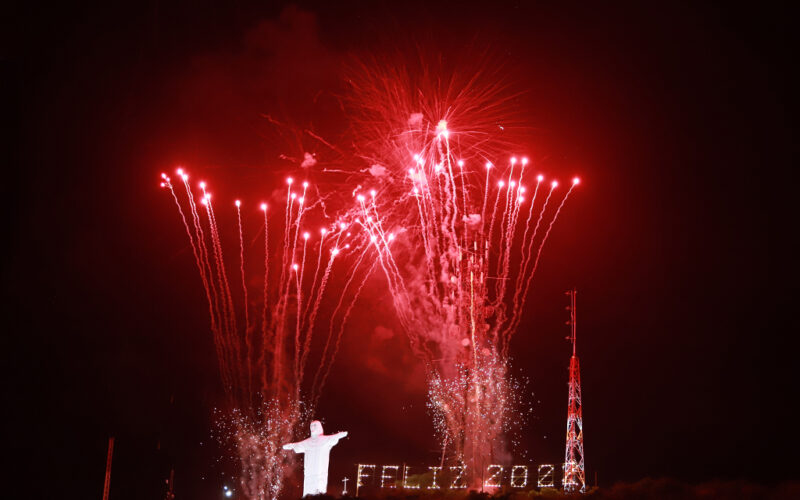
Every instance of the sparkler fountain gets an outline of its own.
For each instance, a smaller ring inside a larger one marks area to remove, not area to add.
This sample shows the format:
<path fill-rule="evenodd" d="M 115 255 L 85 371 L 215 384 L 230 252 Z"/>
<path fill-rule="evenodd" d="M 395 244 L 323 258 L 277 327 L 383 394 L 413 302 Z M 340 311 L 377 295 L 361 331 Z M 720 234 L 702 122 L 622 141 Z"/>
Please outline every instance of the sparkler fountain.
<path fill-rule="evenodd" d="M 180 169 L 176 172 L 183 189 L 176 189 L 169 175 L 162 174 L 162 186 L 171 193 L 186 232 L 205 292 L 220 372 L 232 418 L 223 420 L 223 433 L 233 440 L 241 467 L 240 485 L 245 496 L 252 499 L 275 499 L 282 488 L 285 475 L 293 469 L 294 459 L 280 449 L 283 444 L 291 441 L 301 424 L 311 416 L 336 354 L 345 323 L 373 266 L 363 273 L 361 264 L 371 249 L 345 222 L 324 225 L 314 240 L 303 226 L 316 209 L 324 206 L 322 199 L 311 202 L 308 181 L 297 187 L 291 177 L 287 179 L 282 243 L 273 256 L 270 251 L 270 227 L 267 204 L 261 204 L 263 240 L 263 288 L 253 301 L 247 284 L 241 201 L 235 202 L 239 249 L 239 270 L 242 292 L 238 308 L 227 268 L 217 216 L 205 183 L 199 183 L 199 193 L 193 193 L 187 173 Z M 349 276 L 343 288 L 337 289 L 338 302 L 331 316 L 323 351 L 311 384 L 307 382 L 306 372 L 318 315 L 334 266 Z M 345 254 L 356 256 L 347 266 L 335 265 Z M 279 266 L 278 280 L 271 278 L 271 268 Z M 335 329 L 333 318 L 339 318 Z"/>
<path fill-rule="evenodd" d="M 497 110 L 500 88 L 492 85 L 481 87 L 471 78 L 463 87 L 431 88 L 425 85 L 426 75 L 415 81 L 392 70 L 380 71 L 372 69 L 353 84 L 359 100 L 360 121 L 366 125 L 364 157 L 374 164 L 369 170 L 375 190 L 355 189 L 355 206 L 348 218 L 368 235 L 389 288 L 400 323 L 408 335 L 412 349 L 426 366 L 429 386 L 429 403 L 442 444 L 442 463 L 449 449 L 451 459 L 465 465 L 471 487 L 480 486 L 480 471 L 508 455 L 504 435 L 516 397 L 509 371 L 509 342 L 517 328 L 545 244 L 561 210 L 578 181 L 576 177 L 562 195 L 558 195 L 558 181 L 545 183 L 542 175 L 536 175 L 527 158 L 512 158 L 498 166 L 485 159 L 498 150 L 492 148 L 491 134 L 499 128 L 491 113 Z"/>

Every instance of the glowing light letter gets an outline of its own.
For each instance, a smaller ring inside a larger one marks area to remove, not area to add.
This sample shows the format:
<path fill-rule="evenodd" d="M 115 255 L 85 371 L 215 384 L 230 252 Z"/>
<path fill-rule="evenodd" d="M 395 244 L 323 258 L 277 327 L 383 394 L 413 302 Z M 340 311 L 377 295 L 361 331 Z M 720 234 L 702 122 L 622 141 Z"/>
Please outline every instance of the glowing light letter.
<path fill-rule="evenodd" d="M 385 465 L 382 467 L 381 482 L 381 488 L 387 487 L 390 488 L 396 488 L 397 473 L 400 467 L 396 465 Z M 389 470 L 394 469 L 394 475 L 386 475 L 387 468 Z M 391 484 L 386 483 L 387 480 L 392 480 Z"/>
<path fill-rule="evenodd" d="M 538 469 L 538 475 L 537 484 L 539 488 L 549 488 L 554 487 L 554 481 L 553 476 L 554 466 L 550 464 L 541 464 Z"/>
<path fill-rule="evenodd" d="M 487 467 L 487 474 L 491 474 L 488 479 L 484 480 L 484 487 L 493 487 L 495 488 L 500 487 L 501 473 L 502 475 L 503 468 L 501 465 L 493 464 Z M 493 468 L 495 472 L 492 473 Z"/>
<path fill-rule="evenodd" d="M 373 474 L 376 467 L 374 464 L 366 465 L 368 464 L 358 464 L 357 474 L 356 495 L 357 497 L 359 488 L 366 484 L 361 480 L 368 478 Z M 372 474 L 363 472 L 368 469 L 372 469 L 373 470 Z"/>
<path fill-rule="evenodd" d="M 409 484 L 408 481 L 408 472 L 410 468 L 411 467 L 404 466 L 403 475 L 403 488 L 406 489 L 419 489 L 420 487 L 419 483 L 415 484 Z"/>
<path fill-rule="evenodd" d="M 528 476 L 528 466 L 516 465 L 512 466 L 510 484 L 512 488 L 524 488 L 527 486 Z"/>
<path fill-rule="evenodd" d="M 304 463 L 304 475 L 303 496 L 319 494 L 325 494 L 327 490 L 329 455 L 332 448 L 343 438 L 348 435 L 346 431 L 331 435 L 324 435 L 321 423 L 317 420 L 310 423 L 311 437 L 302 441 L 284 445 L 283 449 L 305 454 Z"/>
<path fill-rule="evenodd" d="M 465 464 L 460 466 L 451 466 L 451 475 L 454 470 L 458 469 L 459 471 L 458 475 L 454 478 L 451 484 L 450 489 L 462 489 L 466 488 L 466 484 L 462 480 L 466 468 Z"/>
<path fill-rule="evenodd" d="M 429 470 L 433 471 L 432 483 L 429 487 L 428 485 L 428 489 L 440 489 L 440 487 L 437 483 L 437 475 L 438 471 L 442 469 L 442 467 L 429 467 Z"/>

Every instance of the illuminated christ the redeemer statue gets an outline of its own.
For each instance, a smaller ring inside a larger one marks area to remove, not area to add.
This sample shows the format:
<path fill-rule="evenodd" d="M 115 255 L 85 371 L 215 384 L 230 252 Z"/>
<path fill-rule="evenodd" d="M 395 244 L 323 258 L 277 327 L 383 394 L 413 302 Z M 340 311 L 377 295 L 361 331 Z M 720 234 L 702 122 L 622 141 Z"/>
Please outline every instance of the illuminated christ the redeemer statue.
<path fill-rule="evenodd" d="M 285 444 L 282 449 L 293 450 L 297 453 L 304 453 L 304 475 L 303 496 L 310 495 L 323 494 L 327 493 L 327 481 L 330 450 L 343 438 L 347 436 L 348 432 L 341 432 L 331 435 L 324 435 L 321 422 L 315 420 L 311 422 L 310 427 L 311 437 L 300 442 Z"/>

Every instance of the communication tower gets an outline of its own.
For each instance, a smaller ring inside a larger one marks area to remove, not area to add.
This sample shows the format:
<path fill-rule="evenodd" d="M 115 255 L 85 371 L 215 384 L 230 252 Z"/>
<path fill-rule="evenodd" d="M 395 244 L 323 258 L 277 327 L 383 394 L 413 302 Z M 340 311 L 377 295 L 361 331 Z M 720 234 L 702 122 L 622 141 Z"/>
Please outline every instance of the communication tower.
<path fill-rule="evenodd" d="M 562 485 L 565 492 L 572 493 L 577 492 L 586 493 L 584 457 L 582 409 L 579 361 L 576 352 L 576 296 L 577 292 L 574 288 L 565 293 L 570 297 L 570 306 L 566 309 L 570 310 L 570 319 L 567 323 L 571 327 L 569 339 L 572 345 L 572 354 L 570 362 L 569 392 L 564 473 Z"/>

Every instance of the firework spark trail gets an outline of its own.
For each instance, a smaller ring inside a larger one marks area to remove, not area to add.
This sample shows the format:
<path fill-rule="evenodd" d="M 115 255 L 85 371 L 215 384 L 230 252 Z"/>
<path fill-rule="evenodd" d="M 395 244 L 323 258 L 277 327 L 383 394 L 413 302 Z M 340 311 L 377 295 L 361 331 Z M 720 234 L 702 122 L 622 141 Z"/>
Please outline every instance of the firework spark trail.
<path fill-rule="evenodd" d="M 209 235 L 215 266 L 216 264 L 217 290 L 222 293 L 221 306 L 223 327 L 230 327 L 229 313 L 228 308 L 228 303 L 225 296 L 225 287 L 223 283 L 223 278 L 224 268 L 221 264 L 221 257 L 218 252 L 216 227 L 211 209 L 210 195 L 205 192 L 204 184 L 201 184 L 202 194 L 201 203 L 205 208 L 208 221 Z"/>
<path fill-rule="evenodd" d="M 428 237 L 428 231 L 425 212 L 423 209 L 423 205 L 419 193 L 419 188 L 414 185 L 412 192 L 412 196 L 414 197 L 418 211 L 421 228 L 420 233 L 422 237 L 426 256 L 433 256 L 433 251 L 431 243 Z M 426 261 L 428 273 L 431 280 L 435 279 L 435 277 L 432 259 L 428 258 Z M 413 169 L 411 173 L 413 174 Z"/>
<path fill-rule="evenodd" d="M 392 254 L 389 250 L 389 243 L 395 238 L 393 233 L 386 234 L 383 228 L 382 218 L 380 217 L 375 200 L 375 193 L 373 190 L 372 195 L 372 199 L 370 207 L 370 211 L 373 215 L 368 215 L 367 218 L 374 217 L 374 223 L 368 220 L 375 229 L 385 251 L 387 258 L 391 265 L 392 269 L 398 277 L 402 276 Z M 404 283 L 401 278 L 399 282 L 402 292 L 407 294 Z"/>
<path fill-rule="evenodd" d="M 404 281 L 391 252 L 389 251 L 387 239 L 384 235 L 378 236 L 371 231 L 375 229 L 374 226 L 370 228 L 372 235 L 370 237 L 371 242 L 375 247 L 379 257 L 379 262 L 390 281 L 390 289 L 396 302 L 396 306 L 402 310 L 401 321 L 407 321 L 411 313 L 410 303 L 408 299 L 408 292 L 406 289 Z"/>
<path fill-rule="evenodd" d="M 302 285 L 304 282 L 305 273 L 306 257 L 306 253 L 308 244 L 308 240 L 310 237 L 310 233 L 304 231 L 303 238 L 303 247 L 301 259 L 299 278 L 299 285 L 300 291 L 302 291 Z M 303 309 L 298 305 L 299 312 L 298 316 L 302 319 L 303 314 L 302 313 Z"/>
<path fill-rule="evenodd" d="M 217 272 L 220 284 L 220 289 L 223 294 L 221 300 L 223 304 L 223 310 L 227 318 L 227 324 L 229 331 L 234 333 L 238 332 L 231 289 L 224 264 L 224 258 L 219 234 L 210 194 L 206 193 L 204 188 L 204 204 L 206 208 L 209 221 L 210 233 L 214 250 L 217 267 Z M 235 370 L 240 370 L 242 362 L 241 355 L 240 342 L 232 339 L 228 344 L 229 351 L 232 351 L 234 357 L 232 364 Z M 236 375 L 241 378 L 240 374 Z"/>
<path fill-rule="evenodd" d="M 448 192 L 448 206 L 452 204 L 452 211 L 450 229 L 451 246 L 456 249 L 456 254 L 457 263 L 454 267 L 455 273 L 455 278 L 459 284 L 463 282 L 462 267 L 459 262 L 462 260 L 464 250 L 466 247 L 467 230 L 462 232 L 462 236 L 463 240 L 459 240 L 456 228 L 456 223 L 458 219 L 458 203 L 459 199 L 457 191 L 457 184 L 452 169 L 451 152 L 448 138 L 449 134 L 446 129 L 447 125 L 445 121 L 440 121 L 439 126 L 443 126 L 444 130 L 439 136 L 444 138 L 446 149 L 444 155 L 444 159 L 447 165 L 447 172 L 445 176 L 447 180 Z M 456 290 L 459 299 L 456 301 L 458 318 L 463 317 L 464 300 L 464 290 L 462 286 L 458 286 Z M 464 213 L 466 214 L 467 210 L 465 206 Z M 466 200 L 466 194 L 462 197 Z M 441 146 L 441 139 L 439 143 Z"/>
<path fill-rule="evenodd" d="M 372 233 L 369 226 L 363 226 L 370 235 L 370 240 L 377 250 L 378 262 L 383 270 L 386 277 L 400 321 L 405 326 L 410 326 L 410 310 L 406 296 L 401 293 L 397 281 L 403 279 L 395 273 L 391 266 L 387 267 L 387 257 L 381 249 L 377 242 L 377 236 Z"/>
<path fill-rule="evenodd" d="M 249 317 L 249 302 L 245 275 L 244 256 L 244 250 L 240 200 L 235 200 L 235 204 L 237 216 L 237 226 L 239 239 L 240 261 L 240 273 L 243 295 L 243 305 L 245 321 L 244 328 L 244 344 L 247 372 L 247 394 L 253 394 L 252 383 L 252 352 L 253 350 Z"/>
<path fill-rule="evenodd" d="M 217 318 L 219 317 L 218 304 L 213 279 L 210 278 L 211 270 L 211 266 L 208 257 L 208 251 L 205 242 L 205 238 L 195 202 L 188 181 L 188 175 L 180 174 L 185 188 L 195 233 L 195 239 L 197 243 L 204 275 L 210 277 L 206 281 L 209 303 L 212 326 L 212 330 L 218 331 L 218 322 Z"/>
<path fill-rule="evenodd" d="M 218 226 L 210 194 L 206 194 L 206 206 L 209 218 L 209 225 L 213 243 L 219 264 L 219 271 L 218 273 L 221 277 L 223 286 L 221 289 L 224 294 L 222 300 L 228 312 L 228 334 L 225 336 L 229 339 L 229 349 L 232 353 L 233 357 L 231 361 L 234 371 L 235 369 L 237 380 L 245 380 L 244 374 L 247 371 L 244 366 L 244 359 L 242 358 L 243 344 L 247 334 L 241 335 L 239 331 L 232 291 L 230 286 L 230 282 L 228 278 Z M 246 394 L 246 387 L 239 387 L 239 391 L 243 394 Z"/>
<path fill-rule="evenodd" d="M 223 356 L 223 350 L 221 336 L 217 333 L 216 320 L 213 307 L 214 300 L 211 295 L 211 290 L 203 261 L 199 253 L 198 244 L 193 236 L 182 207 L 171 183 L 169 177 L 162 173 L 162 178 L 166 181 L 165 185 L 169 190 L 175 203 L 183 224 L 192 249 L 193 254 L 201 279 L 208 304 L 212 331 L 214 334 L 214 340 L 215 350 L 219 358 Z M 185 183 L 188 177 L 179 170 L 178 174 Z M 221 374 L 223 381 L 227 380 L 226 373 L 222 372 Z M 189 191 L 190 201 L 192 195 Z"/>
<path fill-rule="evenodd" d="M 314 296 L 321 266 L 321 263 L 324 245 L 324 240 L 327 233 L 327 229 L 322 228 L 320 232 L 321 233 L 321 237 L 320 241 L 317 261 L 310 291 L 310 296 Z M 309 301 L 304 312 L 304 316 L 307 316 L 308 312 L 308 308 L 311 306 L 311 302 Z"/>
<path fill-rule="evenodd" d="M 437 256 L 441 254 L 441 245 L 439 228 L 441 227 L 441 207 L 438 197 L 434 197 L 429 183 L 428 177 L 424 170 L 425 162 L 420 158 L 418 161 L 419 168 L 418 172 L 421 177 L 421 184 L 423 195 L 423 203 L 426 209 L 429 221 L 427 225 L 429 232 L 429 241 L 433 241 L 432 253 L 427 256 L 431 261 L 435 260 Z M 434 281 L 437 278 L 433 276 Z"/>
<path fill-rule="evenodd" d="M 522 169 L 517 180 L 513 180 L 513 171 L 517 161 L 516 157 L 512 157 L 510 161 L 511 165 L 511 172 L 508 179 L 507 204 L 500 230 L 505 232 L 500 237 L 505 239 L 498 247 L 497 275 L 503 278 L 497 280 L 496 285 L 495 295 L 498 299 L 495 306 L 499 308 L 500 316 L 504 317 L 506 304 L 504 300 L 509 281 L 510 263 L 511 253 L 513 249 L 513 240 L 515 233 L 518 213 L 520 206 L 520 195 L 519 193 L 523 174 Z M 523 163 L 523 168 L 527 161 Z"/>
<path fill-rule="evenodd" d="M 534 193 L 530 203 L 528 216 L 525 223 L 525 230 L 522 236 L 520 254 L 520 264 L 521 272 L 517 273 L 515 281 L 512 313 L 512 317 L 516 317 L 519 312 L 520 305 L 519 300 L 521 290 L 520 286 L 523 278 L 526 276 L 531 254 L 531 248 L 537 232 L 534 232 L 529 240 L 528 235 L 535 205 L 541 183 L 544 176 L 538 175 Z M 545 204 L 539 217 L 544 213 Z M 526 244 L 529 241 L 530 243 Z"/>
<path fill-rule="evenodd" d="M 485 241 L 485 258 L 488 267 L 489 259 L 489 253 L 492 246 L 492 239 L 494 232 L 494 228 L 496 220 L 496 215 L 499 203 L 500 196 L 502 190 L 505 185 L 504 181 L 500 180 L 497 184 L 498 188 L 493 207 L 491 220 L 490 221 L 489 231 L 486 236 Z"/>
<path fill-rule="evenodd" d="M 227 364 L 232 372 L 235 379 L 242 378 L 238 372 L 241 368 L 239 361 L 239 344 L 231 339 L 230 332 L 236 332 L 235 322 L 233 320 L 232 301 L 229 284 L 226 275 L 218 231 L 211 202 L 211 195 L 205 192 L 204 184 L 201 184 L 202 194 L 201 202 L 205 207 L 208 220 L 209 235 L 211 242 L 216 268 L 218 291 L 221 295 L 217 300 L 222 303 L 223 316 L 222 321 L 222 338 L 226 340 L 225 349 L 228 354 Z"/>
<path fill-rule="evenodd" d="M 288 293 L 288 289 L 289 283 L 287 282 L 286 273 L 289 268 L 291 260 L 290 259 L 289 245 L 292 222 L 292 210 L 295 197 L 291 190 L 293 180 L 291 177 L 287 179 L 287 194 L 285 210 L 284 231 L 281 272 L 278 284 L 278 291 L 276 303 L 276 310 L 272 317 L 273 324 L 271 329 L 276 332 L 283 330 L 283 309 L 284 299 Z M 282 367 L 282 352 L 283 348 L 281 335 L 275 334 L 275 350 L 276 360 L 274 364 L 275 373 L 273 375 L 273 379 L 277 379 L 279 374 L 278 372 Z"/>
<path fill-rule="evenodd" d="M 240 271 L 242 286 L 244 304 L 245 324 L 245 329 L 249 330 L 250 321 L 249 318 L 249 303 L 246 283 L 244 263 L 244 250 L 242 226 L 241 213 L 240 207 L 241 203 L 238 199 L 235 202 L 236 209 L 240 251 Z"/>
<path fill-rule="evenodd" d="M 479 235 L 484 236 L 487 202 L 488 202 L 489 186 L 489 176 L 492 165 L 490 162 L 486 162 L 485 166 L 486 172 L 486 179 L 484 185 L 483 192 L 484 192 L 482 208 L 481 213 L 481 226 Z"/>
<path fill-rule="evenodd" d="M 465 215 L 469 215 L 470 206 L 468 202 L 469 197 L 468 192 L 466 188 L 466 176 L 464 172 L 464 168 L 465 162 L 462 160 L 458 160 L 457 164 L 459 168 L 459 177 L 461 181 L 461 187 L 462 201 L 463 211 Z M 449 147 L 449 141 L 448 143 L 448 149 Z"/>
<path fill-rule="evenodd" d="M 537 176 L 537 181 L 531 201 L 529 209 L 529 213 L 525 225 L 525 229 L 522 240 L 523 244 L 523 248 L 522 257 L 524 263 L 530 256 L 530 251 L 528 251 L 526 256 L 524 249 L 524 242 L 528 241 L 528 235 L 533 214 L 533 210 L 535 206 L 541 184 L 543 180 L 543 175 Z M 523 266 L 523 272 L 518 275 L 518 283 L 521 276 L 525 274 Z M 535 234 L 531 237 L 534 238 Z"/>
<path fill-rule="evenodd" d="M 378 261 L 374 261 L 362 279 L 339 324 L 339 329 L 330 356 L 328 356 L 331 346 L 331 342 L 333 338 L 333 321 L 343 305 L 346 297 L 346 293 L 356 276 L 356 271 L 371 247 L 366 246 L 357 260 L 349 274 L 349 277 L 343 288 L 338 302 L 331 315 L 330 325 L 328 334 L 321 358 L 321 368 L 315 375 L 310 394 L 310 399 L 315 407 L 321 395 L 321 388 L 324 386 L 331 369 L 333 360 L 338 352 L 341 338 L 346 324 L 351 312 L 367 281 L 377 267 Z M 326 362 L 327 358 L 331 361 Z"/>
<path fill-rule="evenodd" d="M 504 357 L 508 354 L 509 343 L 510 339 L 508 326 L 516 323 L 518 317 L 521 313 L 521 308 L 527 298 L 523 293 L 521 301 L 517 302 L 520 293 L 520 287 L 516 285 L 512 305 L 512 314 L 510 318 L 506 315 L 506 311 L 504 307 L 499 309 L 498 325 L 507 325 L 499 329 L 500 333 L 498 337 L 500 340 L 500 351 Z M 530 255 L 532 246 L 534 242 L 548 205 L 553 192 L 558 183 L 554 180 L 551 184 L 551 188 L 540 211 L 535 228 L 528 242 L 527 254 Z M 522 265 L 525 264 L 525 241 L 521 250 Z M 529 277 L 527 267 L 524 267 L 520 274 L 524 279 Z"/>
<path fill-rule="evenodd" d="M 198 252 L 197 246 L 193 237 L 183 210 L 169 178 L 166 174 L 162 174 L 162 178 L 166 181 L 164 184 L 169 190 L 173 198 L 190 242 L 194 258 L 203 283 L 204 290 L 207 294 L 209 288 L 204 267 Z M 210 304 L 211 300 L 210 297 L 207 297 Z M 210 313 L 213 319 L 213 313 L 211 310 Z"/>
<path fill-rule="evenodd" d="M 392 277 L 392 281 L 390 286 L 397 289 L 399 294 L 405 293 L 404 287 L 400 273 L 391 252 L 384 252 L 378 242 L 379 241 L 387 248 L 387 238 L 380 223 L 380 218 L 377 214 L 376 208 L 373 202 L 371 209 L 368 209 L 364 202 L 365 200 L 364 196 L 360 195 L 357 198 L 364 220 L 363 222 L 357 221 L 369 234 L 370 240 L 376 249 L 383 265 L 384 258 L 389 268 L 385 268 L 388 275 Z M 369 212 L 375 212 L 374 216 Z"/>
<path fill-rule="evenodd" d="M 286 275 L 289 265 L 294 259 L 294 247 L 289 254 L 292 222 L 292 211 L 296 195 L 290 191 L 293 178 L 288 178 L 286 183 L 290 186 L 287 191 L 286 216 L 286 226 L 284 232 L 283 264 L 281 270 L 281 277 L 277 287 L 279 291 L 276 306 L 276 314 L 273 314 L 274 347 L 273 352 L 273 380 L 281 380 L 281 374 L 284 369 L 284 331 L 286 324 L 286 310 L 288 306 L 289 289 L 291 282 Z M 277 397 L 284 397 L 280 390 L 284 388 L 279 386 Z"/>
<path fill-rule="evenodd" d="M 557 186 L 558 182 L 552 181 L 550 189 L 538 216 L 536 225 L 532 234 L 528 242 L 527 251 L 527 255 L 530 256 L 535 239 L 551 198 L 553 192 Z M 512 302 L 513 306 L 512 314 L 510 324 L 516 324 L 516 318 L 520 315 L 520 309 L 528 295 L 523 294 L 520 287 L 516 285 L 514 297 Z M 529 281 L 533 274 L 528 274 L 528 269 L 527 264 L 529 260 L 525 258 L 525 253 L 523 248 L 522 262 L 523 268 L 519 276 Z M 505 341 L 500 351 L 506 356 L 509 347 L 508 340 L 509 329 L 507 327 L 500 337 Z M 520 297 L 520 293 L 523 300 L 518 300 Z"/>
<path fill-rule="evenodd" d="M 299 327 L 302 313 L 301 292 L 300 284 L 298 282 L 297 287 L 297 306 L 296 319 L 297 327 L 294 348 L 295 346 L 294 354 L 295 372 L 296 380 L 295 384 L 297 397 L 299 397 L 299 386 L 301 381 L 300 372 L 301 344 L 299 338 Z M 300 231 L 301 220 L 303 213 L 303 206 L 305 197 L 305 193 L 308 183 L 304 181 L 303 186 L 303 196 L 297 199 L 297 203 L 298 207 L 296 220 L 289 223 L 295 228 L 290 260 L 292 264 L 292 268 L 295 273 L 295 279 L 297 279 L 297 266 L 295 260 Z M 288 306 L 290 293 L 291 279 L 291 271 L 290 278 L 286 284 L 286 288 L 283 299 L 284 312 Z M 292 193 L 291 197 L 293 201 L 296 195 Z M 286 316 L 282 315 L 285 321 Z"/>
<path fill-rule="evenodd" d="M 578 178 L 575 178 L 570 186 L 561 202 L 557 208 L 553 217 L 539 245 L 532 269 L 528 276 L 522 298 L 522 303 L 524 303 L 526 299 L 534 276 L 540 260 L 542 250 L 559 215 L 561 210 L 566 202 L 573 189 L 579 182 Z M 521 316 L 518 315 L 508 329 L 508 334 L 513 335 L 521 320 Z"/>
<path fill-rule="evenodd" d="M 437 144 L 437 148 L 440 155 L 444 157 L 444 161 L 439 163 L 441 169 L 445 168 L 442 165 L 446 162 L 447 168 L 442 176 L 446 179 L 444 188 L 446 195 L 445 203 L 444 203 L 450 230 L 448 235 L 451 241 L 452 246 L 458 248 L 460 243 L 457 239 L 457 235 L 455 225 L 458 218 L 458 196 L 456 190 L 456 185 L 452 169 L 452 164 L 450 160 L 450 151 L 448 137 L 446 130 L 446 122 L 441 120 L 437 128 L 444 127 L 444 131 L 439 134 L 439 140 Z M 446 152 L 442 152 L 442 141 L 446 146 Z"/>
<path fill-rule="evenodd" d="M 198 211 L 188 181 L 188 175 L 179 172 L 183 181 L 193 221 L 195 236 L 205 274 L 208 278 L 205 283 L 211 318 L 211 326 L 219 359 L 227 360 L 228 356 L 227 347 L 222 329 L 222 323 L 220 319 L 219 298 L 213 277 L 213 271 L 209 259 L 205 236 Z M 233 378 L 229 364 L 220 362 L 221 377 L 226 388 L 231 386 Z"/>
<path fill-rule="evenodd" d="M 294 397 L 299 400 L 300 396 L 300 384 L 301 380 L 300 363 L 302 355 L 301 353 L 303 348 L 302 344 L 303 342 L 300 335 L 301 312 L 302 308 L 301 283 L 299 277 L 298 265 L 293 263 L 293 273 L 295 280 L 296 301 L 297 307 L 295 322 L 295 338 L 294 342 L 295 350 L 295 366 L 294 370 L 295 376 L 295 393 Z"/>
<path fill-rule="evenodd" d="M 302 291 L 303 287 L 307 245 L 310 234 L 306 231 L 303 235 L 303 246 L 301 254 L 301 263 L 298 271 L 297 264 L 293 264 L 297 282 L 296 281 L 297 304 L 295 340 L 295 345 L 297 350 L 296 369 L 296 373 L 298 373 L 298 379 L 297 386 L 299 391 L 300 381 L 302 378 L 300 367 L 303 362 L 303 357 L 302 352 L 306 352 L 308 343 L 310 343 L 310 331 L 306 336 L 306 340 L 302 340 L 301 332 L 303 317 L 303 296 Z"/>
<path fill-rule="evenodd" d="M 304 368 L 309 351 L 309 346 L 311 339 L 311 332 L 313 329 L 316 317 L 318 313 L 321 300 L 329 279 L 334 261 L 336 256 L 332 255 L 325 270 L 316 299 L 308 321 L 308 325 L 306 337 L 304 341 L 298 373 L 301 381 L 304 374 Z"/>
<path fill-rule="evenodd" d="M 292 194 L 291 188 L 293 181 L 291 177 L 287 179 L 288 188 L 287 186 L 287 195 L 284 226 L 284 246 L 282 254 L 281 279 L 280 277 L 281 290 L 285 280 L 285 272 L 289 265 L 288 259 L 289 253 L 288 243 L 290 239 L 291 218 L 291 212 L 294 198 Z"/>
<path fill-rule="evenodd" d="M 261 357 L 258 363 L 262 366 L 267 366 L 268 334 L 268 315 L 269 307 L 268 295 L 269 257 L 269 242 L 268 219 L 267 211 L 268 207 L 266 203 L 261 203 L 261 209 L 264 214 L 264 274 L 262 324 L 262 337 L 261 342 L 262 344 Z M 268 371 L 262 370 L 262 392 L 267 390 L 268 386 L 266 375 Z"/>
<path fill-rule="evenodd" d="M 514 210 L 511 223 L 510 224 L 510 234 L 508 240 L 507 246 L 509 250 L 506 254 L 506 261 L 509 260 L 513 243 L 514 237 L 516 233 L 518 220 L 520 209 L 524 199 L 525 188 L 522 183 L 524 176 L 524 171 L 528 161 L 527 158 L 523 158 L 521 162 L 522 167 L 521 168 L 517 182 L 516 191 L 513 197 L 514 199 Z"/>
<path fill-rule="evenodd" d="M 504 298 L 508 284 L 508 278 L 510 270 L 510 260 L 516 224 L 516 216 L 520 207 L 519 199 L 517 194 L 511 194 L 510 211 L 504 237 L 505 243 L 500 245 L 501 250 L 499 260 L 503 261 L 498 263 L 498 275 L 504 277 L 498 281 L 496 295 L 499 298 Z M 513 192 L 516 187 L 516 181 L 510 181 L 509 186 L 509 192 Z M 499 301 L 501 308 L 505 308 L 505 304 Z"/>
<path fill-rule="evenodd" d="M 502 265 L 506 247 L 503 243 L 508 240 L 507 236 L 510 229 L 510 221 L 507 223 L 507 219 L 511 205 L 510 205 L 515 184 L 513 180 L 513 172 L 516 161 L 510 161 L 511 166 L 506 183 L 508 187 L 506 191 L 506 195 L 500 226 L 500 235 L 501 241 L 498 246 L 496 267 L 498 275 L 501 275 Z M 496 294 L 500 295 L 499 287 L 502 280 L 498 280 Z"/>
<path fill-rule="evenodd" d="M 506 248 L 502 271 L 500 274 L 506 278 L 498 282 L 501 286 L 497 296 L 503 299 L 505 299 L 508 286 L 510 281 L 510 272 L 511 254 L 514 247 L 514 241 L 518 225 L 519 215 L 523 200 L 524 188 L 522 182 L 524 175 L 524 169 L 528 162 L 528 158 L 522 158 L 520 174 L 516 184 L 516 192 L 513 196 L 513 200 L 514 206 L 513 211 L 507 232 L 505 247 Z M 525 248 L 525 244 L 530 216 L 526 223 L 526 230 L 521 241 L 520 253 Z M 506 304 L 503 302 L 500 312 L 502 318 L 505 318 L 505 312 Z M 517 280 L 515 280 L 515 290 L 518 285 L 518 278 L 526 272 L 524 270 L 517 274 Z M 535 201 L 535 191 L 534 198 L 531 202 L 531 210 Z M 515 308 L 512 315 L 516 315 L 519 310 Z M 514 188 L 513 182 L 510 182 L 511 188 Z M 516 159 L 512 157 L 512 164 Z M 524 255 L 519 257 L 524 260 Z"/>
<path fill-rule="evenodd" d="M 296 234 L 300 227 L 292 219 L 291 208 L 289 221 L 290 227 L 288 234 L 291 242 L 291 253 L 288 260 L 291 264 L 288 269 L 288 275 L 284 285 L 280 300 L 281 313 L 279 315 L 280 320 L 279 331 L 283 331 L 289 319 L 287 312 L 290 298 L 293 272 L 294 270 L 296 275 L 295 260 L 297 239 Z M 295 342 L 294 347 L 295 385 L 297 378 L 300 346 Z M 291 228 L 296 226 L 294 239 L 291 235 Z M 298 205 L 298 218 L 303 208 Z M 292 204 L 294 203 L 295 195 L 296 194 L 292 193 Z M 281 343 L 285 340 L 282 334 L 280 337 Z"/>
<path fill-rule="evenodd" d="M 334 360 L 339 349 L 345 326 L 355 305 L 357 300 L 361 293 L 367 281 L 374 271 L 378 264 L 377 261 L 372 263 L 355 292 L 352 300 L 350 300 L 349 304 L 339 323 L 339 328 L 331 355 L 325 370 L 322 374 L 318 388 L 317 397 L 318 398 L 322 387 L 324 386 L 331 369 L 333 360 Z"/>

